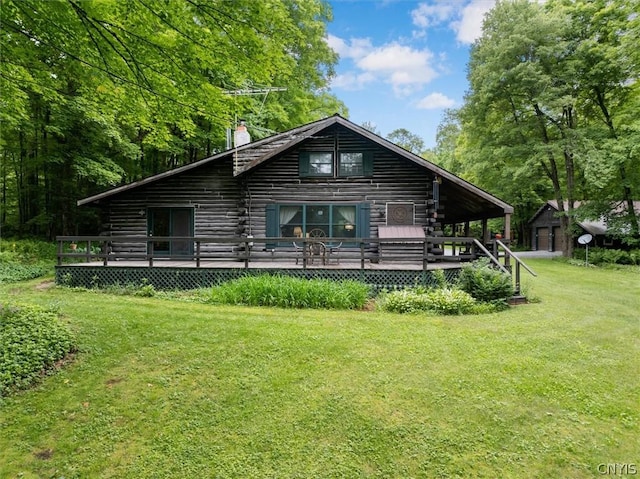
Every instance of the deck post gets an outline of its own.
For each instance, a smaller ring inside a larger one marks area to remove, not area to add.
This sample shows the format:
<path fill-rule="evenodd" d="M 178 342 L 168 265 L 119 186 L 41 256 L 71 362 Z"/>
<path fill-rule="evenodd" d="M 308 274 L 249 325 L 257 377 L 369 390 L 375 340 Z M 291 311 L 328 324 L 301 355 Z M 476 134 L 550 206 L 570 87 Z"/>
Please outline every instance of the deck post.
<path fill-rule="evenodd" d="M 365 245 L 364 241 L 361 240 L 360 243 L 360 253 L 361 267 L 361 271 L 364 271 L 365 259 L 365 250 L 364 245 Z"/>
<path fill-rule="evenodd" d="M 427 271 L 428 267 L 428 241 L 426 237 L 423 242 L 423 271 Z"/>
<path fill-rule="evenodd" d="M 489 234 L 487 220 L 486 218 L 482 220 L 482 240 L 483 244 L 487 245 L 489 241 L 490 237 L 490 232 Z"/>
<path fill-rule="evenodd" d="M 509 247 L 511 247 L 510 241 L 511 237 L 511 214 L 506 212 L 504 219 L 504 239 Z M 505 265 L 508 269 L 510 266 L 510 256 L 508 252 L 505 252 Z"/>
<path fill-rule="evenodd" d="M 104 240 L 102 243 L 101 247 L 101 251 L 104 256 L 103 257 L 103 266 L 107 266 L 108 264 L 108 258 L 109 254 L 108 245 L 108 241 Z"/>
<path fill-rule="evenodd" d="M 149 241 L 151 242 L 148 242 L 148 253 L 149 267 L 153 267 L 153 260 L 154 250 L 153 241 Z"/>
<path fill-rule="evenodd" d="M 196 267 L 199 268 L 200 268 L 200 261 L 201 247 L 201 243 L 198 239 L 196 242 Z"/>

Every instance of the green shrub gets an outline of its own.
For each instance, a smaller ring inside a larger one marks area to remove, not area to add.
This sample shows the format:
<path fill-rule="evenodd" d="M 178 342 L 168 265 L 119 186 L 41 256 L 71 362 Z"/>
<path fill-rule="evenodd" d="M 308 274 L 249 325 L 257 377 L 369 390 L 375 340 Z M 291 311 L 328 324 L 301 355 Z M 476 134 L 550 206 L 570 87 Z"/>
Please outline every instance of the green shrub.
<path fill-rule="evenodd" d="M 436 313 L 445 315 L 466 314 L 472 313 L 476 300 L 468 293 L 459 289 L 451 288 L 433 289 L 425 295 L 428 309 Z"/>
<path fill-rule="evenodd" d="M 287 308 L 306 308 L 357 309 L 363 308 L 369 296 L 369 286 L 356 281 L 344 281 L 338 282 L 321 279 L 308 280 L 281 275 L 260 275 L 258 276 L 248 276 L 214 287 L 212 291 L 212 301 L 216 303 L 258 306 L 271 306 Z"/>
<path fill-rule="evenodd" d="M 0 396 L 5 396 L 10 390 L 26 387 L 36 380 L 40 375 L 53 367 L 55 363 L 63 358 L 74 349 L 72 333 L 59 320 L 57 314 L 53 311 L 36 306 L 0 304 Z"/>
<path fill-rule="evenodd" d="M 377 301 L 378 307 L 384 311 L 398 313 L 412 313 L 428 311 L 427 290 L 417 289 L 410 289 L 398 290 L 383 293 L 379 296 Z"/>
<path fill-rule="evenodd" d="M 489 262 L 488 258 L 484 258 L 463 266 L 459 278 L 459 282 L 460 288 L 468 293 L 477 300 L 482 302 L 505 301 L 513 295 L 513 289 L 511 277 L 507 274 L 492 267 Z"/>
<path fill-rule="evenodd" d="M 44 261 L 52 262 L 56 260 L 57 255 L 56 244 L 51 242 L 47 242 L 38 240 L 22 239 L 2 239 L 1 246 L 1 252 L 12 256 L 13 260 L 30 263 Z"/>
<path fill-rule="evenodd" d="M 640 265 L 640 250 L 636 249 L 628 251 L 623 250 L 597 247 L 589 248 L 588 261 L 590 264 L 599 265 L 611 264 L 632 265 Z M 573 255 L 574 258 L 581 261 L 585 261 L 586 253 L 585 248 L 575 248 Z"/>
<path fill-rule="evenodd" d="M 55 244 L 34 240 L 9 240 L 3 239 L 0 244 L 1 248 L 0 253 L 0 283 L 4 283 L 20 281 L 36 278 L 48 274 L 51 270 L 56 258 L 56 248 Z"/>
<path fill-rule="evenodd" d="M 384 311 L 398 313 L 412 313 L 427 312 L 446 315 L 476 313 L 475 309 L 477 305 L 476 300 L 467 293 L 459 289 L 449 287 L 425 290 L 419 288 L 413 289 L 398 290 L 381 294 L 378 299 L 378 307 Z M 493 310 L 493 306 L 488 306 L 478 312 L 487 312 L 487 310 Z"/>
<path fill-rule="evenodd" d="M 25 264 L 0 258 L 0 284 L 27 280 L 39 277 L 48 274 L 51 269 L 51 265 L 39 263 L 37 264 Z"/>

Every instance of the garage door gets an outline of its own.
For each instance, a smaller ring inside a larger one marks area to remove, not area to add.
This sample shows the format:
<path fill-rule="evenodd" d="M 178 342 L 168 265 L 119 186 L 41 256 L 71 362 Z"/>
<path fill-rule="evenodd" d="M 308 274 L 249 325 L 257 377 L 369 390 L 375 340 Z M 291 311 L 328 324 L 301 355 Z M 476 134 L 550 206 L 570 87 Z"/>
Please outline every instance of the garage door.
<path fill-rule="evenodd" d="M 537 228 L 536 233 L 536 250 L 547 251 L 549 248 L 549 228 Z"/>
<path fill-rule="evenodd" d="M 564 248 L 564 237 L 561 232 L 561 228 L 559 227 L 553 227 L 553 251 L 562 251 Z"/>

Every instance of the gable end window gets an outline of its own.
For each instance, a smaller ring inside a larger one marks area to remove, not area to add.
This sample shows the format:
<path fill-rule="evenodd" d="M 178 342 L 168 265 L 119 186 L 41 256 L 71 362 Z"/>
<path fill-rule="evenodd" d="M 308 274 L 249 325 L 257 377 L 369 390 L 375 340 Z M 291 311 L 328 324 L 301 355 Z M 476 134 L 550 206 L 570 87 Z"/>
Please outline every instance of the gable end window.
<path fill-rule="evenodd" d="M 369 177 L 373 176 L 373 153 L 364 151 L 340 152 L 337 156 L 337 166 L 332 152 L 318 152 L 302 151 L 299 155 L 299 177 Z"/>
<path fill-rule="evenodd" d="M 303 177 L 319 177 L 334 176 L 333 155 L 331 152 L 301 152 L 299 158 L 299 174 Z"/>
<path fill-rule="evenodd" d="M 341 152 L 339 155 L 339 176 L 344 177 L 357 176 L 355 177 L 369 176 L 373 176 L 373 156 L 371 152 Z"/>
<path fill-rule="evenodd" d="M 339 160 L 339 176 L 363 176 L 363 153 L 359 152 L 354 152 L 352 153 L 340 153 Z"/>

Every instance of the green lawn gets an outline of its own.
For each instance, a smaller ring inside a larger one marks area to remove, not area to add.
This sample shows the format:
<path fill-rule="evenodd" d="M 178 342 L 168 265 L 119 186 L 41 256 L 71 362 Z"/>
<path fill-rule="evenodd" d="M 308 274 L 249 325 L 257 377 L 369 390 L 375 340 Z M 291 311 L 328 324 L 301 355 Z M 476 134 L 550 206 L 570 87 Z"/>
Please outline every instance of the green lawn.
<path fill-rule="evenodd" d="M 37 282 L 0 285 L 0 295 L 15 300 L 58 306 L 76 332 L 81 350 L 74 363 L 33 389 L 3 400 L 0 409 L 0 477 L 46 478 L 215 478 L 408 477 L 565 478 L 601 477 L 598 464 L 623 463 L 640 465 L 640 270 L 587 269 L 549 260 L 529 260 L 539 277 L 527 279 L 527 290 L 541 301 L 492 315 L 441 317 L 402 316 L 376 312 L 289 310 L 214 306 L 164 300 L 73 291 L 60 288 L 36 289 Z"/>

